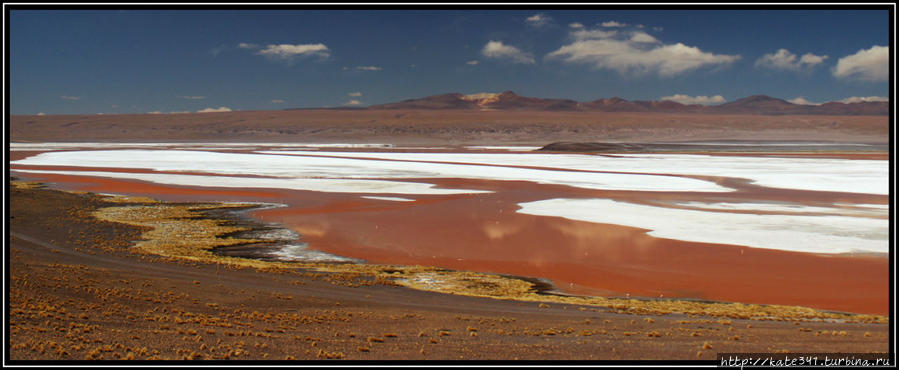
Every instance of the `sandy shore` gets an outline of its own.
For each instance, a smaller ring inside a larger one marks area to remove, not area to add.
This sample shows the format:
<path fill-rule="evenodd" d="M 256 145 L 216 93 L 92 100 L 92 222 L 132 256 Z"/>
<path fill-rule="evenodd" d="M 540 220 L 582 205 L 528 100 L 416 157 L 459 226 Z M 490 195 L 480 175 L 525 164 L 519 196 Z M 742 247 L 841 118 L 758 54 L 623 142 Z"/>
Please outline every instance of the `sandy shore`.
<path fill-rule="evenodd" d="M 621 360 L 644 359 L 673 360 L 713 360 L 716 352 L 886 352 L 890 325 L 849 321 L 871 321 L 871 316 L 829 316 L 826 320 L 728 318 L 714 315 L 652 314 L 638 310 L 583 304 L 505 300 L 436 293 L 400 287 L 386 279 L 358 273 L 335 273 L 293 268 L 245 267 L 207 261 L 190 261 L 134 252 L 132 245 L 149 229 L 98 220 L 90 216 L 99 209 L 124 205 L 94 196 L 43 189 L 10 188 L 9 320 L 11 361 L 32 360 L 157 359 L 354 360 Z"/>

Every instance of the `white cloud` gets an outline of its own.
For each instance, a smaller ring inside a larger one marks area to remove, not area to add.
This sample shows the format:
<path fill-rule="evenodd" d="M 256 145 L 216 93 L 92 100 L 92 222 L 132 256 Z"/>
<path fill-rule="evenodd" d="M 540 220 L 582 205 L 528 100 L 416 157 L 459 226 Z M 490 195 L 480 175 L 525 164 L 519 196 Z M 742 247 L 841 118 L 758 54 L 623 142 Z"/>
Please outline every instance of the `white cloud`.
<path fill-rule="evenodd" d="M 271 100 L 272 103 L 277 104 L 281 104 L 285 102 L 284 100 L 279 99 L 278 99 Z"/>
<path fill-rule="evenodd" d="M 351 92 L 346 95 L 353 97 L 361 97 L 362 95 L 362 93 L 360 92 Z"/>
<path fill-rule="evenodd" d="M 201 100 L 207 98 L 204 96 L 180 96 L 181 98 L 191 100 Z"/>
<path fill-rule="evenodd" d="M 822 63 L 829 56 L 823 55 L 819 56 L 811 53 L 807 53 L 799 57 L 788 50 L 783 48 L 773 53 L 765 54 L 755 62 L 755 66 L 759 67 L 782 70 L 799 71 Z"/>
<path fill-rule="evenodd" d="M 841 100 L 839 102 L 850 104 L 848 103 L 869 102 L 886 102 L 890 99 L 886 97 L 872 96 L 867 97 L 852 97 Z"/>
<path fill-rule="evenodd" d="M 62 95 L 64 96 L 60 96 L 61 99 L 70 100 L 76 101 L 81 99 L 80 97 L 74 96 L 68 96 Z"/>
<path fill-rule="evenodd" d="M 539 13 L 527 18 L 526 19 L 526 23 L 535 27 L 541 27 L 547 24 L 551 19 L 551 18 L 541 13 Z"/>
<path fill-rule="evenodd" d="M 601 23 L 602 28 L 603 27 L 614 28 L 627 26 L 628 25 L 624 23 L 620 23 L 616 21 L 608 21 Z"/>
<path fill-rule="evenodd" d="M 197 111 L 197 113 L 201 113 L 220 112 L 229 112 L 233 111 L 230 108 L 226 107 L 221 107 L 217 108 L 207 108 Z"/>
<path fill-rule="evenodd" d="M 293 60 L 293 58 L 300 56 L 309 56 L 313 55 L 325 58 L 330 57 L 330 51 L 327 46 L 321 43 L 316 44 L 299 44 L 295 45 L 287 44 L 282 44 L 276 45 L 272 44 L 268 45 L 263 49 L 257 52 L 258 55 L 262 55 L 269 58 L 279 60 Z"/>
<path fill-rule="evenodd" d="M 656 38 L 644 32 L 634 32 L 630 39 L 631 42 L 640 43 L 655 43 L 660 42 Z"/>
<path fill-rule="evenodd" d="M 466 64 L 471 65 L 478 65 L 479 63 L 479 61 L 477 60 L 473 60 L 466 62 Z"/>
<path fill-rule="evenodd" d="M 361 105 L 362 103 L 361 101 L 353 99 L 354 100 L 350 100 L 342 104 L 345 105 L 352 106 Z"/>
<path fill-rule="evenodd" d="M 378 66 L 358 66 L 354 69 L 358 70 L 371 71 L 380 71 L 382 68 Z"/>
<path fill-rule="evenodd" d="M 490 40 L 483 48 L 481 52 L 486 58 L 501 59 L 511 59 L 512 62 L 520 64 L 534 64 L 535 62 L 533 55 L 522 51 L 516 47 L 503 44 L 501 41 L 494 41 Z"/>
<path fill-rule="evenodd" d="M 574 23 L 570 23 L 569 26 L 570 28 L 579 29 L 584 28 L 584 25 L 578 22 L 572 22 Z"/>
<path fill-rule="evenodd" d="M 245 49 L 255 49 L 261 47 L 257 44 L 249 43 L 239 43 L 238 46 L 238 48 Z"/>
<path fill-rule="evenodd" d="M 728 65 L 739 59 L 740 55 L 727 55 L 705 52 L 696 47 L 688 46 L 681 43 L 671 44 L 663 44 L 645 32 L 628 30 L 617 31 L 589 30 L 577 30 L 570 33 L 574 41 L 548 54 L 546 58 L 558 58 L 567 63 L 584 64 L 591 65 L 598 69 L 609 69 L 622 73 L 647 74 L 654 73 L 664 77 L 668 77 L 704 67 Z"/>
<path fill-rule="evenodd" d="M 44 112 L 41 112 L 37 113 L 37 116 L 44 116 L 45 114 Z"/>
<path fill-rule="evenodd" d="M 809 101 L 805 98 L 801 96 L 800 96 L 793 99 L 788 100 L 788 102 L 795 104 L 802 105 L 821 105 L 821 103 L 817 103 Z"/>
<path fill-rule="evenodd" d="M 820 56 L 809 53 L 805 53 L 801 58 L 799 62 L 801 64 L 816 65 L 821 63 L 829 57 L 825 55 Z"/>
<path fill-rule="evenodd" d="M 691 96 L 683 94 L 677 94 L 669 96 L 661 97 L 660 100 L 665 100 L 677 102 L 683 104 L 690 105 L 694 104 L 709 105 L 723 103 L 727 101 L 723 96 L 719 95 L 711 96 Z"/>
<path fill-rule="evenodd" d="M 860 50 L 856 53 L 839 59 L 836 66 L 833 70 L 833 75 L 838 78 L 848 78 L 869 81 L 886 81 L 889 76 L 889 47 L 876 45 L 866 50 Z"/>
<path fill-rule="evenodd" d="M 618 35 L 620 33 L 616 30 L 596 30 L 578 29 L 570 33 L 570 36 L 576 40 L 599 39 L 612 38 Z"/>

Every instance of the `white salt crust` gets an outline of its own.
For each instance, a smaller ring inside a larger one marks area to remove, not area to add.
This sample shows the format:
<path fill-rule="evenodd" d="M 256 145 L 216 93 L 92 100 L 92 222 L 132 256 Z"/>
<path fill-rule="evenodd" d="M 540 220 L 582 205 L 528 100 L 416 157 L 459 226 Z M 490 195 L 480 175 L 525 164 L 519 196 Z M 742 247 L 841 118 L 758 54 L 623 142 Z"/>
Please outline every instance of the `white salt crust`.
<path fill-rule="evenodd" d="M 695 242 L 727 244 L 788 251 L 818 253 L 889 253 L 889 225 L 888 220 L 862 217 L 789 215 L 766 215 L 700 211 L 650 206 L 604 199 L 563 199 L 559 198 L 518 204 L 522 207 L 518 212 L 533 215 L 561 217 L 574 220 L 627 226 L 649 230 L 648 234 L 655 237 Z"/>

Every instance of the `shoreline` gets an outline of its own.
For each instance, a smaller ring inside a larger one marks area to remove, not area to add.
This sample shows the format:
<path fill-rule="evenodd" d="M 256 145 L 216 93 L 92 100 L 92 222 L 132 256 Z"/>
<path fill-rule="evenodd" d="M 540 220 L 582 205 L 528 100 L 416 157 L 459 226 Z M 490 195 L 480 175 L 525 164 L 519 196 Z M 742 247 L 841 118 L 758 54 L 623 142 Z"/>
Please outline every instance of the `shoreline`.
<path fill-rule="evenodd" d="M 272 206 L 268 204 L 233 203 L 229 202 L 173 203 L 156 201 L 152 207 L 167 206 L 198 208 L 197 213 L 206 215 L 200 218 L 191 215 L 190 220 L 207 220 L 224 228 L 215 237 L 228 241 L 220 245 L 211 245 L 207 242 L 201 243 L 211 254 L 223 258 L 225 263 L 234 263 L 253 267 L 296 268 L 341 274 L 369 274 L 371 279 L 389 284 L 398 284 L 408 288 L 434 292 L 535 302 L 550 302 L 589 305 L 600 307 L 624 307 L 637 313 L 674 313 L 741 318 L 771 317 L 775 319 L 799 320 L 816 319 L 850 320 L 859 319 L 866 322 L 887 323 L 886 316 L 814 309 L 805 307 L 768 304 L 754 304 L 685 298 L 619 297 L 582 296 L 558 291 L 551 281 L 537 277 L 463 271 L 436 267 L 371 264 L 363 262 L 291 262 L 280 261 L 255 248 L 278 248 L 291 240 L 271 240 L 247 239 L 243 237 L 259 231 L 276 229 L 282 227 L 255 219 L 244 213 Z M 421 283 L 414 279 L 423 274 L 429 279 L 435 279 L 434 274 L 444 279 L 443 283 L 452 287 Z M 194 255 L 167 255 L 168 257 L 187 258 L 201 262 L 211 262 L 219 258 L 205 260 Z M 458 286 L 458 279 L 471 280 L 472 277 L 479 281 L 473 286 Z M 489 286 L 499 285 L 500 289 L 483 288 Z M 221 252 L 230 249 L 238 251 L 225 254 Z M 756 314 L 764 311 L 771 316 Z M 231 239 L 246 240 L 232 243 Z M 261 266 L 253 261 L 265 262 Z"/>

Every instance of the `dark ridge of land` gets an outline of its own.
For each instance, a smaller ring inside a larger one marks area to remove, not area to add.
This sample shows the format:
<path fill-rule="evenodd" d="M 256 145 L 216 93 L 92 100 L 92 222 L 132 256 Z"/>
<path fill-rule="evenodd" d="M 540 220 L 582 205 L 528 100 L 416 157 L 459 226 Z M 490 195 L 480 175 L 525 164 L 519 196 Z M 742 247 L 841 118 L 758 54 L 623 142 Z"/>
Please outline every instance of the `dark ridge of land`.
<path fill-rule="evenodd" d="M 601 142 L 557 142 L 545 145 L 538 151 L 573 152 L 618 153 L 684 152 L 776 152 L 783 153 L 806 152 L 821 152 L 825 153 L 844 152 L 885 152 L 889 150 L 888 145 L 878 144 L 805 143 L 799 142 L 753 142 L 731 141 L 733 142 L 709 143 L 623 143 Z"/>

